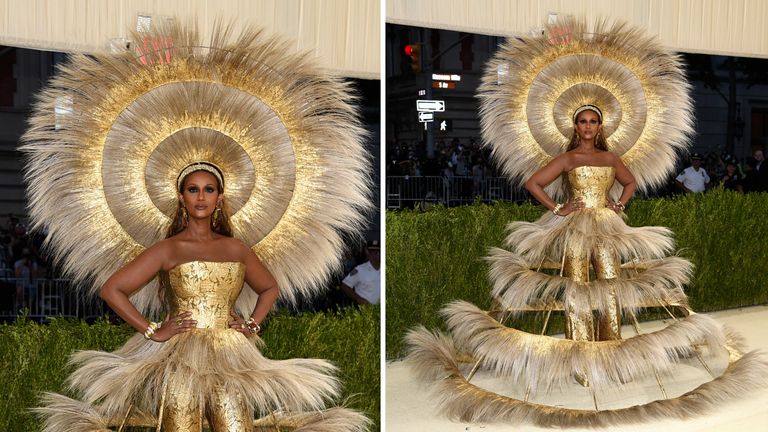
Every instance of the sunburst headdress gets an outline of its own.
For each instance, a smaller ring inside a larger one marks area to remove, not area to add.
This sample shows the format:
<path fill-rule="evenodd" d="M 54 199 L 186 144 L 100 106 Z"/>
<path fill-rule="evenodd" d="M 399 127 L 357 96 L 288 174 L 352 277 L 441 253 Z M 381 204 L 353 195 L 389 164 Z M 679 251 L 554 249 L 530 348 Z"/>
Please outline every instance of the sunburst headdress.
<path fill-rule="evenodd" d="M 611 25 L 598 21 L 593 31 L 588 31 L 586 21 L 569 18 L 549 26 L 541 36 L 508 38 L 488 64 L 479 89 L 482 135 L 506 175 L 517 181 L 525 181 L 537 170 L 565 150 L 571 137 L 577 108 L 585 106 L 598 106 L 603 123 L 602 132 L 606 138 L 609 150 L 617 154 L 633 173 L 641 191 L 664 183 L 675 164 L 678 152 L 686 147 L 693 132 L 693 109 L 683 65 L 678 56 L 662 48 L 658 40 L 643 30 L 621 23 Z M 547 189 L 556 196 L 561 190 L 558 180 Z"/>
<path fill-rule="evenodd" d="M 235 37 L 228 26 L 216 26 L 209 41 L 202 41 L 196 29 L 172 23 L 148 33 L 134 34 L 134 39 L 154 48 L 148 52 L 127 51 L 119 54 L 74 55 L 40 95 L 30 122 L 30 128 L 23 138 L 31 218 L 35 226 L 48 228 L 48 244 L 66 272 L 78 281 L 87 281 L 94 293 L 113 272 L 163 237 L 178 204 L 177 178 L 188 165 L 202 160 L 219 167 L 227 184 L 226 192 L 234 235 L 252 248 L 276 278 L 286 299 L 317 292 L 333 269 L 338 267 L 345 236 L 359 232 L 365 219 L 362 211 L 369 207 L 369 163 L 351 89 L 347 83 L 326 73 L 306 54 L 293 53 L 291 42 L 250 29 Z M 158 310 L 156 280 L 130 298 L 141 311 Z M 237 306 L 248 311 L 256 299 L 251 290 L 245 289 Z"/>

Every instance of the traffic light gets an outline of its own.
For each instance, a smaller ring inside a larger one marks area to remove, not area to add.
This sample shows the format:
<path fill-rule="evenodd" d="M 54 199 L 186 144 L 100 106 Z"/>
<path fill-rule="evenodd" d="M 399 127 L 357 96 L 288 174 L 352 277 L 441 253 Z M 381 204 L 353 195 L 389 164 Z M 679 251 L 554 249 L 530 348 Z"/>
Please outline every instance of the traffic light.
<path fill-rule="evenodd" d="M 411 70 L 415 73 L 422 73 L 421 52 L 421 44 L 407 44 L 404 49 L 405 53 L 410 59 L 410 64 Z"/>

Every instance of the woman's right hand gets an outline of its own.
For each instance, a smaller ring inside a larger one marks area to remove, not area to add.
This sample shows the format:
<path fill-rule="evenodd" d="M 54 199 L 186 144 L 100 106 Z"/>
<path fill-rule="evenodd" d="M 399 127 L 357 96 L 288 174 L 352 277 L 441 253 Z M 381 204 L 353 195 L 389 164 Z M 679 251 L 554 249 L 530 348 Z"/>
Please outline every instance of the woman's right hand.
<path fill-rule="evenodd" d="M 197 320 L 187 319 L 191 316 L 191 312 L 186 311 L 174 316 L 169 315 L 156 332 L 151 337 L 152 340 L 158 342 L 164 342 L 168 340 L 172 337 L 180 333 L 188 332 L 196 327 Z"/>
<path fill-rule="evenodd" d="M 583 203 L 582 197 L 578 197 L 572 200 L 569 200 L 558 210 L 557 215 L 560 216 L 565 216 L 573 212 L 578 210 L 582 210 L 585 206 L 584 201 Z"/>

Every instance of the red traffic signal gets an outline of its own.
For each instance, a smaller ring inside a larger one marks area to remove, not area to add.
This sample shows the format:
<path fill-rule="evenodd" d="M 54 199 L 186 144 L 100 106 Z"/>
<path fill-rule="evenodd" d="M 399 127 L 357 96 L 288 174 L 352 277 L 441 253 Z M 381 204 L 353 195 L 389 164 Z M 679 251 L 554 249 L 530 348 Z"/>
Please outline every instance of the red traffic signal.
<path fill-rule="evenodd" d="M 404 51 L 406 55 L 410 57 L 410 62 L 411 70 L 416 73 L 420 73 L 422 71 L 421 58 L 421 44 L 409 44 L 404 47 Z"/>

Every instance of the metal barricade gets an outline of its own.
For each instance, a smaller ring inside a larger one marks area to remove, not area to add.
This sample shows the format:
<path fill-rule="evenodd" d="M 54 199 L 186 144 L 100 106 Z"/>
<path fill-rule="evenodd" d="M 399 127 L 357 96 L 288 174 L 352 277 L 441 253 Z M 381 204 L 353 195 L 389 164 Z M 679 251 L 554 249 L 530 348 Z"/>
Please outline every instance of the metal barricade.
<path fill-rule="evenodd" d="M 12 318 L 25 313 L 29 318 L 36 319 L 55 316 L 90 319 L 105 315 L 106 310 L 103 301 L 98 300 L 88 301 L 77 295 L 70 279 L 43 279 L 1 278 L 0 283 L 0 317 Z"/>
<path fill-rule="evenodd" d="M 508 201 L 521 202 L 529 199 L 528 192 L 519 187 L 513 187 L 505 177 L 489 177 L 453 176 L 449 177 L 427 176 L 414 177 L 406 176 L 389 176 L 386 181 L 387 209 L 411 208 L 418 205 L 422 206 L 439 203 L 448 206 L 455 206 L 467 204 L 477 201 L 489 203 L 495 201 Z"/>

